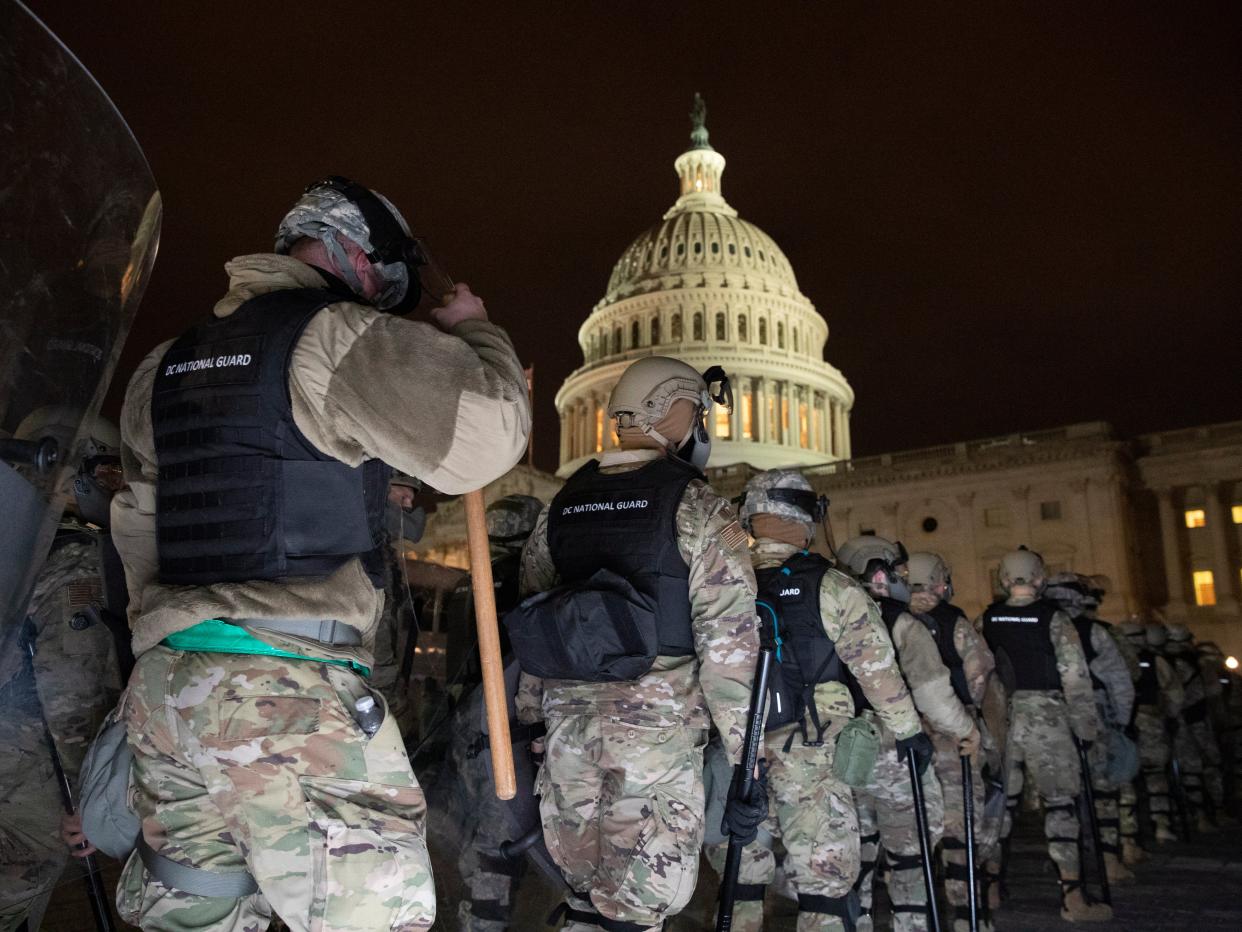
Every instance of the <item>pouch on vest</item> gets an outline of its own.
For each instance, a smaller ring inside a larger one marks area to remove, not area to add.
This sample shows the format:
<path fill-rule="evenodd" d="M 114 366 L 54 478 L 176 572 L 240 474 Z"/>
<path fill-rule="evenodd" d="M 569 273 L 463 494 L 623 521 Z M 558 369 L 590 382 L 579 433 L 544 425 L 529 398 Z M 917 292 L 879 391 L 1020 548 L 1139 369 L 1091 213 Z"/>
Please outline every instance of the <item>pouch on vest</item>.
<path fill-rule="evenodd" d="M 607 569 L 599 569 L 587 580 L 566 584 L 529 597 L 504 617 L 504 625 L 523 671 L 538 677 L 589 682 L 623 682 L 636 680 L 652 669 L 659 643 L 654 601 L 637 590 L 629 581 Z"/>
<path fill-rule="evenodd" d="M 872 722 L 863 717 L 855 717 L 848 722 L 836 738 L 832 768 L 835 776 L 851 788 L 860 789 L 869 785 L 880 748 L 880 732 Z"/>
<path fill-rule="evenodd" d="M 103 853 L 117 860 L 123 860 L 135 849 L 141 828 L 140 820 L 129 806 L 129 784 L 133 755 L 126 738 L 126 726 L 121 714 L 123 701 L 106 718 L 99 732 L 87 751 L 81 770 L 79 804 L 83 832 L 92 844 Z"/>

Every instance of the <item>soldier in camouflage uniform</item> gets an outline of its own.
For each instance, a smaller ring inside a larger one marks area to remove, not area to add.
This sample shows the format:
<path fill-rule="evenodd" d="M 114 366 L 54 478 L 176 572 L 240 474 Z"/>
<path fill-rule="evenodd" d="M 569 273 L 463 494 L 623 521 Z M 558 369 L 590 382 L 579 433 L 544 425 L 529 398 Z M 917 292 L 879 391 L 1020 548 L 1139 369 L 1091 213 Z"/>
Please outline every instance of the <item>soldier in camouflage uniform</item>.
<path fill-rule="evenodd" d="M 565 910 L 571 932 L 657 930 L 688 903 L 696 884 L 704 816 L 703 755 L 710 725 L 716 725 L 731 763 L 739 761 L 758 650 L 754 575 L 736 511 L 705 482 L 698 470 L 711 446 L 705 418 L 712 405 L 704 379 L 686 364 L 659 356 L 635 361 L 615 386 L 608 407 L 620 445 L 584 467 L 541 515 L 522 556 L 522 594 L 546 592 L 566 580 L 590 578 L 594 562 L 645 583 L 655 567 L 666 582 L 655 601 L 658 620 L 678 618 L 678 625 L 662 629 L 655 665 L 635 680 L 606 682 L 530 677 L 517 628 L 507 625 L 524 669 L 517 713 L 523 722 L 547 721 L 546 757 L 537 777 L 545 841 L 572 892 Z M 753 833 L 767 809 L 765 797 L 738 827 Z M 632 558 L 647 561 L 647 572 L 623 564 Z M 671 639 L 679 638 L 678 654 L 663 653 Z M 575 523 L 580 515 L 605 518 Z"/>
<path fill-rule="evenodd" d="M 908 753 L 916 753 L 922 780 L 932 847 L 936 845 L 944 826 L 944 798 L 935 770 L 927 767 L 934 755 L 933 741 L 925 734 L 903 740 L 882 727 L 882 748 L 871 782 L 856 793 L 862 846 L 862 867 L 859 883 L 863 918 L 858 927 L 866 932 L 871 929 L 872 884 L 881 846 L 890 870 L 888 884 L 895 932 L 921 932 L 929 927 L 927 896 L 909 772 L 903 761 Z M 899 663 L 926 732 L 935 735 L 957 755 L 977 756 L 982 736 L 972 716 L 953 688 L 950 672 L 930 631 L 909 612 L 908 558 L 903 547 L 876 536 L 866 535 L 848 540 L 838 551 L 839 560 L 873 597 L 895 646 Z"/>
<path fill-rule="evenodd" d="M 1057 603 L 1073 621 L 1086 659 L 1095 697 L 1096 708 L 1101 727 L 1100 738 L 1092 744 L 1088 755 L 1094 794 L 1096 816 L 1108 880 L 1113 883 L 1133 880 L 1134 876 L 1122 862 L 1121 829 L 1121 785 L 1109 779 L 1107 730 L 1122 731 L 1130 721 L 1134 706 L 1135 691 L 1129 668 L 1107 624 L 1094 616 L 1098 602 L 1092 595 L 1093 585 L 1088 577 L 1072 573 L 1062 573 L 1049 578 L 1044 596 Z"/>
<path fill-rule="evenodd" d="M 472 645 L 473 665 L 462 678 L 465 691 L 453 718 L 450 752 L 454 774 L 456 821 L 460 828 L 459 872 L 469 891 L 469 899 L 459 904 L 459 928 L 465 932 L 504 932 L 509 926 L 518 881 L 524 869 L 524 861 L 507 859 L 501 855 L 500 846 L 511 837 L 502 802 L 496 797 L 488 763 L 488 745 L 482 727 L 484 716 L 473 614 L 463 619 L 470 628 L 465 634 Z M 498 612 L 501 617 L 516 603 L 521 548 L 532 532 L 543 506 L 539 500 L 529 495 L 509 495 L 487 506 L 486 518 Z M 507 653 L 504 636 L 502 630 L 502 651 Z M 450 675 L 457 676 L 459 672 L 450 668 Z"/>
<path fill-rule="evenodd" d="M 1182 765 L 1186 792 L 1201 832 L 1214 831 L 1217 827 L 1212 816 L 1224 806 L 1224 793 L 1220 751 L 1212 727 L 1209 714 L 1207 688 L 1191 632 L 1184 624 L 1169 624 L 1165 654 L 1180 678 L 1184 694 L 1180 724 L 1175 739 L 1175 750 Z"/>
<path fill-rule="evenodd" d="M 1006 752 L 1009 765 L 1006 781 L 1010 817 L 1006 821 L 1004 836 L 1008 838 L 1022 794 L 1024 775 L 1032 776 L 1045 811 L 1044 827 L 1050 854 L 1060 877 L 1062 901 L 1061 917 L 1069 921 L 1108 921 L 1113 913 L 1106 904 L 1089 902 L 1084 895 L 1079 858 L 1079 823 L 1074 799 L 1081 790 L 1080 768 L 1074 740 L 1092 742 L 1097 738 L 1099 727 L 1088 667 L 1077 633 L 1070 618 L 1056 604 L 1041 597 L 1045 582 L 1044 562 L 1038 555 L 1024 548 L 1006 555 L 1000 563 L 1000 582 L 1008 597 L 985 610 L 979 625 L 999 664 L 1012 668 L 1016 680 L 1010 700 L 1010 721 Z"/>
<path fill-rule="evenodd" d="M 1171 752 L 1170 723 L 1176 721 L 1183 699 L 1182 687 L 1172 666 L 1155 648 L 1164 646 L 1165 628 L 1158 623 L 1146 627 L 1140 623 L 1128 622 L 1120 626 L 1123 635 L 1135 651 L 1139 665 L 1139 674 L 1136 679 L 1134 721 L 1139 747 L 1142 780 L 1157 843 L 1176 841 L 1177 836 L 1172 827 L 1172 798 L 1168 775 Z M 1159 641 L 1156 646 L 1149 642 L 1148 632 L 1152 632 L 1150 641 Z"/>
<path fill-rule="evenodd" d="M 411 932 L 428 929 L 435 919 L 435 894 L 424 836 L 426 804 L 393 718 L 367 681 L 384 598 L 381 550 L 388 481 L 394 469 L 452 495 L 479 488 L 508 471 L 526 449 L 531 415 L 523 370 L 506 333 L 490 321 L 482 301 L 460 282 L 425 321 L 403 316 L 418 303 L 421 248 L 392 204 L 360 185 L 335 177 L 311 185 L 278 226 L 275 254 L 248 255 L 229 262 L 230 288 L 207 320 L 146 356 L 129 382 L 122 414 L 123 458 L 130 487 L 113 501 L 113 531 L 130 584 L 130 618 L 137 664 L 123 705 L 133 761 L 134 807 L 143 824 L 139 848 L 127 861 L 117 902 L 126 920 L 150 930 L 236 932 L 265 929 L 276 913 L 292 931 Z M 165 862 L 234 880 L 248 872 L 254 892 L 224 896 L 192 891 L 161 866 Z"/>
<path fill-rule="evenodd" d="M 117 427 L 97 418 L 90 429 L 83 466 L 73 485 L 82 489 L 83 505 L 72 499 L 36 583 L 26 626 L 14 626 L 7 632 L 10 642 L 0 645 L 0 812 L 0 932 L 11 932 L 27 921 L 29 929 L 37 929 L 69 855 L 60 833 L 63 804 L 45 737 L 45 721 L 71 786 L 75 788 L 87 747 L 120 694 L 122 685 L 113 637 L 103 618 L 106 607 L 102 570 L 100 527 L 107 525 L 107 502 L 120 484 Z M 19 440 L 52 436 L 68 451 L 79 417 L 54 408 L 34 412 L 15 432 Z M 33 679 L 23 642 L 34 641 Z M 95 498 L 102 507 L 82 507 Z"/>
<path fill-rule="evenodd" d="M 1148 858 L 1138 841 L 1138 781 L 1141 775 L 1133 780 L 1122 784 L 1119 789 L 1119 814 L 1122 863 L 1130 867 Z M 1129 673 L 1132 683 L 1137 683 L 1141 670 L 1136 649 L 1122 631 L 1120 625 L 1106 623 L 1107 630 L 1116 646 Z M 1093 619 L 1099 619 L 1099 610 L 1111 587 L 1111 582 L 1107 576 L 1097 574 L 1087 577 L 1089 586 L 1087 596 L 1083 602 L 1085 615 Z M 1138 745 L 1138 734 L 1134 719 L 1136 706 L 1132 703 L 1130 718 L 1120 722 L 1123 731 L 1129 739 Z"/>
<path fill-rule="evenodd" d="M 835 680 L 810 684 L 811 696 L 799 719 L 767 730 L 764 743 L 773 808 L 765 829 L 782 839 L 786 854 L 783 867 L 799 901 L 798 932 L 853 929 L 858 894 L 852 892 L 860 867 L 859 827 L 851 789 L 834 772 L 835 740 L 855 712 L 851 678 L 891 734 L 907 741 L 922 731 L 889 634 L 874 604 L 859 585 L 820 558 L 807 578 L 820 580 L 814 603 L 822 630 L 845 671 Z M 814 531 L 815 496 L 807 480 L 794 470 L 772 470 L 755 475 L 747 484 L 741 514 L 743 525 L 752 536 L 751 559 L 760 578 L 783 567 L 799 573 Z M 763 890 L 775 877 L 775 857 L 769 848 L 755 842 L 744 848 L 733 927 L 741 932 L 758 932 L 763 926 Z M 783 635 L 781 668 L 799 663 L 787 617 L 781 623 Z M 709 845 L 708 858 L 717 872 L 723 869 L 727 844 Z M 779 714 L 769 699 L 769 724 Z"/>
<path fill-rule="evenodd" d="M 950 603 L 951 570 L 942 558 L 936 553 L 914 553 L 909 556 L 910 611 L 931 631 L 950 676 L 954 692 L 977 723 L 989 679 L 994 675 L 995 661 L 989 648 L 962 611 Z M 953 929 L 958 932 L 969 928 L 968 874 L 966 857 L 964 791 L 959 742 L 939 732 L 932 732 L 936 752 L 933 762 L 944 796 L 944 835 L 942 844 L 946 897 L 954 910 Z M 985 786 L 980 754 L 970 757 L 973 779 L 976 846 L 980 841 Z M 1000 852 L 976 847 L 977 868 L 992 859 Z M 985 918 L 979 924 L 983 930 L 991 926 Z"/>

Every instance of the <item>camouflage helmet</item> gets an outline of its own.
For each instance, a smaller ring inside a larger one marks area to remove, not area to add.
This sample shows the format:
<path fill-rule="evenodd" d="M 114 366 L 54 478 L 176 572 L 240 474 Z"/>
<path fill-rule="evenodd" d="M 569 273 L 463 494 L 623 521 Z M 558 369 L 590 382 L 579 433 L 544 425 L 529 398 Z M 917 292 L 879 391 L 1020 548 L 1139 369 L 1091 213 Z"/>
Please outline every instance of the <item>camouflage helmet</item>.
<path fill-rule="evenodd" d="M 485 513 L 488 538 L 491 543 L 506 546 L 518 546 L 527 539 L 533 531 L 544 504 L 538 499 L 530 495 L 514 494 L 499 499 L 488 506 Z"/>
<path fill-rule="evenodd" d="M 1089 577 L 1070 572 L 1062 572 L 1048 578 L 1042 596 L 1055 602 L 1072 617 L 1076 618 L 1083 614 L 1085 609 L 1099 602 L 1092 603 L 1090 599 L 1091 583 Z"/>
<path fill-rule="evenodd" d="M 51 405 L 35 409 L 23 419 L 14 432 L 14 439 L 35 440 L 50 437 L 57 441 L 62 456 L 66 455 L 83 419 L 81 409 L 66 405 Z M 101 456 L 119 456 L 121 444 L 120 434 L 116 425 L 101 416 L 94 416 L 86 419 L 82 427 L 85 437 L 84 457 Z"/>
<path fill-rule="evenodd" d="M 998 574 L 1001 585 L 1008 592 L 1015 585 L 1033 586 L 1038 592 L 1043 588 L 1045 577 L 1045 570 L 1043 561 L 1039 554 L 1024 547 L 1022 547 L 1004 556 L 1000 563 Z"/>
<path fill-rule="evenodd" d="M 889 597 L 907 603 L 910 598 L 909 587 L 904 574 L 898 569 L 907 565 L 908 555 L 903 545 L 875 535 L 860 535 L 845 542 L 836 552 L 840 567 L 845 568 L 869 590 L 873 587 L 875 573 L 883 570 Z"/>
<path fill-rule="evenodd" d="M 1164 647 L 1168 639 L 1168 628 L 1163 624 L 1156 622 L 1147 625 L 1144 632 L 1145 640 L 1148 645 L 1154 648 L 1160 648 Z"/>
<path fill-rule="evenodd" d="M 416 267 L 423 262 L 417 254 L 418 248 L 405 219 L 393 204 L 381 194 L 337 175 L 309 185 L 299 199 L 280 221 L 275 238 L 275 252 L 287 255 L 295 241 L 303 238 L 316 240 L 322 243 L 352 291 L 361 296 L 364 289 L 337 235 L 343 236 L 363 250 L 385 283 L 385 287 L 371 303 L 383 310 L 411 310 L 422 294 Z"/>
<path fill-rule="evenodd" d="M 1167 645 L 1169 650 L 1178 652 L 1189 651 L 1193 645 L 1193 636 L 1187 625 L 1174 623 L 1166 625 L 1167 635 Z"/>
<path fill-rule="evenodd" d="M 822 515 L 821 504 L 808 480 L 795 469 L 772 469 L 757 474 L 748 481 L 744 490 L 740 511 L 740 520 L 744 530 L 751 531 L 751 519 L 758 514 L 771 514 L 801 523 L 806 529 L 808 538 L 814 534 L 814 524 Z"/>
<path fill-rule="evenodd" d="M 929 552 L 916 552 L 909 555 L 908 562 L 908 578 L 912 591 L 917 592 L 922 591 L 933 592 L 937 585 L 943 584 L 948 587 L 951 577 L 951 569 L 939 554 Z"/>

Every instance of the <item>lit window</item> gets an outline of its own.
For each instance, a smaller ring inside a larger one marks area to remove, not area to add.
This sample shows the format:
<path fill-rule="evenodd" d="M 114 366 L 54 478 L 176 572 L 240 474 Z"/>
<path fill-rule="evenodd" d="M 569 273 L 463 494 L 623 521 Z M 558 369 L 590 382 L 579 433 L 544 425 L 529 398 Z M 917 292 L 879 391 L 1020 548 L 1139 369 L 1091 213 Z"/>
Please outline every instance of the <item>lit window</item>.
<path fill-rule="evenodd" d="M 1008 509 L 1003 507 L 993 507 L 984 509 L 984 522 L 986 527 L 1008 527 L 1010 522 Z"/>
<path fill-rule="evenodd" d="M 768 440 L 775 440 L 777 426 L 775 416 L 775 398 L 772 392 L 768 392 L 767 397 L 767 405 L 768 409 L 767 414 L 768 436 Z"/>
<path fill-rule="evenodd" d="M 1040 503 L 1040 514 L 1041 520 L 1046 521 L 1060 520 L 1062 516 L 1060 501 L 1046 501 Z"/>
<path fill-rule="evenodd" d="M 1193 577 L 1196 605 L 1201 606 L 1212 606 L 1216 604 L 1213 573 L 1209 571 L 1193 571 Z"/>
<path fill-rule="evenodd" d="M 1185 523 L 1187 528 L 1200 528 L 1205 526 L 1205 511 L 1202 509 L 1191 509 L 1185 511 Z"/>
<path fill-rule="evenodd" d="M 604 412 L 602 407 L 597 407 L 595 411 L 595 452 L 602 452 L 603 448 L 604 432 Z"/>
<path fill-rule="evenodd" d="M 810 445 L 810 422 L 807 403 L 803 402 L 799 404 L 799 424 L 800 444 L 802 448 L 807 449 Z"/>
<path fill-rule="evenodd" d="M 729 439 L 730 435 L 730 414 L 727 408 L 721 406 L 717 406 L 715 412 L 715 429 L 716 437 L 722 439 Z"/>
<path fill-rule="evenodd" d="M 1238 524 L 1242 524 L 1242 504 L 1234 504 L 1231 510 L 1233 523 Z"/>
<path fill-rule="evenodd" d="M 752 396 L 750 392 L 745 392 L 742 397 L 741 416 L 742 434 L 742 438 L 748 440 L 753 439 L 752 418 Z"/>
<path fill-rule="evenodd" d="M 782 436 L 787 439 L 789 435 L 789 418 L 790 414 L 789 409 L 789 399 L 782 391 L 781 404 L 781 422 Z"/>

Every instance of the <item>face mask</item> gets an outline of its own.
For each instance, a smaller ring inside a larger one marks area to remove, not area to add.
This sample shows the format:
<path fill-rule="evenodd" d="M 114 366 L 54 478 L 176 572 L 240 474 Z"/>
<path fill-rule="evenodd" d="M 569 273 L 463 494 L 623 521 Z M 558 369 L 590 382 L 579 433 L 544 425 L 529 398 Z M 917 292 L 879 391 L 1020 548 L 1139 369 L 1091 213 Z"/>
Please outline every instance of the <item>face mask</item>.
<path fill-rule="evenodd" d="M 894 573 L 890 573 L 888 580 L 889 597 L 899 602 L 909 604 L 912 594 L 907 581 L 900 576 Z"/>
<path fill-rule="evenodd" d="M 407 511 L 392 503 L 387 503 L 385 510 L 385 529 L 390 538 L 394 541 L 402 539 L 412 542 L 418 542 L 421 538 L 425 527 L 426 515 L 424 509 L 420 507 Z"/>

